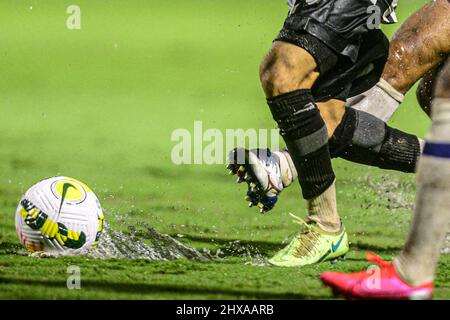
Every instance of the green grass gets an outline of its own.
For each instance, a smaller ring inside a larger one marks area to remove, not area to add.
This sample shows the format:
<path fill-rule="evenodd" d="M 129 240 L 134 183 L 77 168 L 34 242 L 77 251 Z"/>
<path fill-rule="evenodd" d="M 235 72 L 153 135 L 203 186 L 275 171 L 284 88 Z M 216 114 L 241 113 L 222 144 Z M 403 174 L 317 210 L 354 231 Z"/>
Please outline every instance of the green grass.
<path fill-rule="evenodd" d="M 171 161 L 171 132 L 178 128 L 192 129 L 194 120 L 202 120 L 204 128 L 273 128 L 274 124 L 265 104 L 257 73 L 259 63 L 282 24 L 286 12 L 285 1 L 254 0 L 202 1 L 119 1 L 77 0 L 82 12 L 82 30 L 70 30 L 65 27 L 66 9 L 73 1 L 9 1 L 2 1 L 0 16 L 4 26 L 0 53 L 0 298 L 7 299 L 86 299 L 243 298 L 332 298 L 331 293 L 320 284 L 318 273 L 325 270 L 356 270 L 368 265 L 364 260 L 365 250 L 374 250 L 389 259 L 396 254 L 403 244 L 411 218 L 410 210 L 388 201 L 387 196 L 368 184 L 369 178 L 384 184 L 391 180 L 399 183 L 391 190 L 412 204 L 414 196 L 414 176 L 383 171 L 338 160 L 333 161 L 337 176 L 339 209 L 349 232 L 352 250 L 346 262 L 333 265 L 329 263 L 297 269 L 272 268 L 246 264 L 250 260 L 228 250 L 231 241 L 239 239 L 244 247 L 268 256 L 280 248 L 280 243 L 297 228 L 286 213 L 304 214 L 304 206 L 297 185 L 285 191 L 275 211 L 265 216 L 247 208 L 243 199 L 244 187 L 237 187 L 221 165 L 174 165 Z M 145 222 L 170 235 L 183 234 L 182 242 L 196 248 L 220 249 L 226 253 L 220 260 L 207 262 L 176 261 L 162 262 L 139 260 L 98 260 L 79 257 L 42 259 L 14 254 L 19 247 L 14 230 L 14 212 L 22 193 L 31 185 L 44 178 L 61 174 L 76 177 L 90 185 L 98 195 L 107 213 L 106 220 L 116 229 L 124 228 L 116 216 L 123 217 L 130 224 Z M 429 122 L 419 109 L 412 92 L 392 121 L 393 126 L 421 135 L 426 132 Z M 450 298 L 449 255 L 441 259 L 436 282 L 436 298 Z M 82 290 L 68 290 L 66 268 L 70 265 L 81 266 Z M 400 4 L 399 17 L 403 19 L 424 1 L 410 1 Z M 386 30 L 390 34 L 399 26 L 389 26 Z"/>

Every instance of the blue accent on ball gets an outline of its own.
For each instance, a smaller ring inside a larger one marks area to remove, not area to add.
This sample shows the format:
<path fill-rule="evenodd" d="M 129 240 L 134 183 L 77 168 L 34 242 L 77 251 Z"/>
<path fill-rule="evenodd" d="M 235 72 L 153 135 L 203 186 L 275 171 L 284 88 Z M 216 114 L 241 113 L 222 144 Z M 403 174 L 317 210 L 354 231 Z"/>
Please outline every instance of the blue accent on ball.
<path fill-rule="evenodd" d="M 434 156 L 432 157 L 446 158 L 450 159 L 450 143 L 436 143 L 426 142 L 423 153 L 425 155 Z"/>

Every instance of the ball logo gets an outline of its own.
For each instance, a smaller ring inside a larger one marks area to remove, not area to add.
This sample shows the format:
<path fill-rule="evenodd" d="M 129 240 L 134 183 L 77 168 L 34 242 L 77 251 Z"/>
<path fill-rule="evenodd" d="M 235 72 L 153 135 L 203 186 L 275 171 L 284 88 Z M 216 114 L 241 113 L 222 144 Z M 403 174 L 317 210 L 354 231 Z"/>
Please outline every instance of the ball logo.
<path fill-rule="evenodd" d="M 53 182 L 51 188 L 52 192 L 56 198 L 61 200 L 59 210 L 60 213 L 64 204 L 70 204 L 68 205 L 78 204 L 82 203 L 87 197 L 87 192 L 83 185 L 79 182 L 75 180 L 69 179 L 61 179 Z"/>

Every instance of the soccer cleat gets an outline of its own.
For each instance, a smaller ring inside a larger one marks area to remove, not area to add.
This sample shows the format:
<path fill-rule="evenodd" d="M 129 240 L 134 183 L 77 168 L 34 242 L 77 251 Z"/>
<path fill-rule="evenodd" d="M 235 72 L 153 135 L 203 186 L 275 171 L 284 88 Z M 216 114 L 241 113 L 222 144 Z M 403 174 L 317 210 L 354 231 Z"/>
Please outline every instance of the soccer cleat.
<path fill-rule="evenodd" d="M 237 175 L 237 183 L 247 182 L 248 186 L 248 190 L 245 198 L 249 203 L 249 207 L 257 206 L 262 214 L 273 209 L 278 199 L 278 196 L 284 188 L 282 178 L 280 164 L 280 156 L 277 151 L 272 153 L 269 149 L 255 149 L 249 150 L 241 148 L 236 148 L 231 151 L 229 155 L 229 159 L 227 167 L 231 175 Z"/>
<path fill-rule="evenodd" d="M 432 299 L 433 283 L 429 283 L 419 286 L 412 286 L 404 281 L 398 274 L 393 264 L 384 260 L 372 253 L 368 253 L 367 260 L 378 265 L 378 268 L 370 268 L 365 271 L 350 273 L 326 272 L 321 274 L 321 279 L 324 284 L 332 289 L 335 294 L 339 294 L 349 299 L 406 299 L 413 300 Z"/>
<path fill-rule="evenodd" d="M 344 257 L 349 250 L 348 237 L 344 227 L 341 225 L 341 231 L 335 234 L 326 232 L 322 230 L 312 222 L 308 223 L 293 214 L 289 214 L 294 218 L 293 222 L 302 225 L 304 229 L 296 235 L 288 245 L 272 257 L 268 262 L 275 266 L 286 267 L 298 267 L 318 263 L 329 260 L 336 260 Z"/>

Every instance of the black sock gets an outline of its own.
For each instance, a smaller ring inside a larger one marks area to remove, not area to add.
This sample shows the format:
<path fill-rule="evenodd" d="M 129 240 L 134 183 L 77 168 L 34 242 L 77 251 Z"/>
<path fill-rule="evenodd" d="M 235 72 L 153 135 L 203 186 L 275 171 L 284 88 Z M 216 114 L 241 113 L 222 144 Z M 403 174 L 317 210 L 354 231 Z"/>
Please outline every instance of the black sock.
<path fill-rule="evenodd" d="M 332 157 L 340 157 L 353 162 L 374 166 L 384 169 L 395 170 L 405 172 L 415 172 L 416 164 L 421 152 L 418 138 L 414 136 L 388 126 L 383 121 L 368 113 L 351 108 L 347 108 L 342 121 L 335 131 L 329 142 L 330 146 L 330 152 Z"/>
<path fill-rule="evenodd" d="M 313 98 L 310 90 L 302 89 L 267 99 L 272 114 L 280 129 L 280 133 L 285 141 L 298 173 L 299 181 L 302 188 L 302 194 L 305 199 L 311 199 L 318 196 L 328 189 L 335 179 L 335 176 L 332 168 L 328 140 L 327 129 Z"/>

